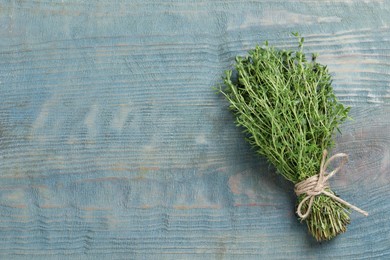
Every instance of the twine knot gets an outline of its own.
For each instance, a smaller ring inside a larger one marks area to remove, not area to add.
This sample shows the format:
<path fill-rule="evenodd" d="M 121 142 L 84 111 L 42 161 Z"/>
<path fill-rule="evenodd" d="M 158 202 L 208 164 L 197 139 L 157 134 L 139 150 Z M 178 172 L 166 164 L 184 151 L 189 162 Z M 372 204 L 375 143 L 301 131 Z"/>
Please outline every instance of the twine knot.
<path fill-rule="evenodd" d="M 307 218 L 311 212 L 312 207 L 314 199 L 317 196 L 323 194 L 360 213 L 366 216 L 368 216 L 367 212 L 343 200 L 334 194 L 325 190 L 330 187 L 328 180 L 340 170 L 348 160 L 348 155 L 344 153 L 338 153 L 326 160 L 327 154 L 327 150 L 324 150 L 323 153 L 320 170 L 319 174 L 310 177 L 300 182 L 295 185 L 295 192 L 297 196 L 302 195 L 306 195 L 303 200 L 299 204 L 297 210 L 298 216 L 303 220 Z M 331 162 L 338 158 L 342 158 L 342 160 L 336 168 L 330 173 L 326 172 L 327 167 Z M 308 209 L 303 215 L 302 211 L 302 205 L 309 199 Z"/>

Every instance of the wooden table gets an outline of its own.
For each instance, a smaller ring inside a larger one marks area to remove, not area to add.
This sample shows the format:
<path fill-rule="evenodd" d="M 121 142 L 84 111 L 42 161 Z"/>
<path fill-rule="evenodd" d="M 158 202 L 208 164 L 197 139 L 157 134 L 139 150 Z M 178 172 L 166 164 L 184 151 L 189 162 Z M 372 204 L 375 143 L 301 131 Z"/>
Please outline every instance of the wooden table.
<path fill-rule="evenodd" d="M 385 0 L 281 1 L 266 0 L 246 1 L 167 0 L 117 1 L 45 0 L 0 0 L 0 259 L 337 259 L 390 258 L 390 19 L 390 2 Z M 245 55 L 246 51 L 266 40 L 280 48 L 294 48 L 298 43 L 291 34 L 296 30 L 305 37 L 305 51 L 319 53 L 319 62 L 327 64 L 334 77 L 334 89 L 340 101 L 350 106 L 353 119 L 342 126 L 334 152 L 347 152 L 351 160 L 330 183 L 341 197 L 370 212 L 368 219 L 352 212 L 352 222 L 347 233 L 330 242 L 319 244 L 309 236 L 305 225 L 298 222 L 294 214 L 295 198 L 292 185 L 276 175 L 275 170 L 253 152 L 243 138 L 242 129 L 236 128 L 226 101 L 211 88 L 219 83 L 224 70 L 231 68 L 235 55 Z"/>

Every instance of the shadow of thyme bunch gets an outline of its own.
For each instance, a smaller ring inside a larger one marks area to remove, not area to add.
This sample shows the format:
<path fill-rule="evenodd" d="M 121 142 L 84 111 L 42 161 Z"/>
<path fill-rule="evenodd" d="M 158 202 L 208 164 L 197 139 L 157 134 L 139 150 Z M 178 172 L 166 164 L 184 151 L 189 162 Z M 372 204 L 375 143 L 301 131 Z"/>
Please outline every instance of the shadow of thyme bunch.
<path fill-rule="evenodd" d="M 260 154 L 264 156 L 277 168 L 278 172 L 288 180 L 295 184 L 315 175 L 319 172 L 323 150 L 331 148 L 334 144 L 333 137 L 334 131 L 348 116 L 349 108 L 344 107 L 336 98 L 331 84 L 332 80 L 327 67 L 316 62 L 316 54 L 308 61 L 303 51 L 303 39 L 296 34 L 299 40 L 299 47 L 297 51 L 276 49 L 265 42 L 264 46 L 257 46 L 244 57 L 236 57 L 235 69 L 237 73 L 233 78 L 231 69 L 225 72 L 224 81 L 226 88 L 219 90 L 230 103 L 230 108 L 236 116 L 236 125 L 243 127 L 247 135 L 247 140 L 256 150 Z M 319 195 L 314 198 L 310 214 L 305 220 L 311 234 L 319 241 L 328 240 L 345 231 L 350 221 L 348 207 L 324 195 Z M 304 203 L 301 210 L 307 210 L 308 204 Z M 298 196 L 298 202 L 302 201 L 303 196 Z M 328 187 L 327 192 L 334 194 Z"/>

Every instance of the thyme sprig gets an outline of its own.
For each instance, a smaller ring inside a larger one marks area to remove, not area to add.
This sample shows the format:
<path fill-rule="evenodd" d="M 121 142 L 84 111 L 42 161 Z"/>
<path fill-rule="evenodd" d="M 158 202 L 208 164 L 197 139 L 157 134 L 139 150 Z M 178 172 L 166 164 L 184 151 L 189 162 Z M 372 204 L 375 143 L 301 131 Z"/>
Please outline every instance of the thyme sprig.
<path fill-rule="evenodd" d="M 334 144 L 333 138 L 335 130 L 348 116 L 349 108 L 344 107 L 337 99 L 332 88 L 332 79 L 327 67 L 315 61 L 318 55 L 313 54 L 309 62 L 303 50 L 304 39 L 295 33 L 299 41 L 299 48 L 295 50 L 281 50 L 271 46 L 267 42 L 262 46 L 258 45 L 244 57 L 236 56 L 236 60 L 234 75 L 232 70 L 227 70 L 223 78 L 225 87 L 219 90 L 230 103 L 230 109 L 235 113 L 237 126 L 243 127 L 247 135 L 247 139 L 257 152 L 267 158 L 276 168 L 278 172 L 288 180 L 295 184 L 318 173 L 320 166 L 323 150 L 331 148 Z M 305 220 L 309 230 L 318 241 L 327 240 L 346 230 L 346 226 L 350 221 L 348 209 L 343 205 L 325 196 L 321 195 L 315 198 L 311 215 Z M 298 202 L 303 199 L 300 195 Z"/>

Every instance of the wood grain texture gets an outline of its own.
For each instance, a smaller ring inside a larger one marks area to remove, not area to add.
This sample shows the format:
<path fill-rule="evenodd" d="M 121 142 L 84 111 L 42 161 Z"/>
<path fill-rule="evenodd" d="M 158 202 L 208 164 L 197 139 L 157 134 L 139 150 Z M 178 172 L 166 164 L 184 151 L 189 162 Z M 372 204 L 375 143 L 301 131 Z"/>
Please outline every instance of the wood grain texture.
<path fill-rule="evenodd" d="M 281 1 L 262 0 L 246 1 L 235 0 L 219 1 L 169 0 L 117 1 L 46 0 L 28 1 L 0 0 L 0 259 L 298 259 L 358 259 L 390 257 L 390 54 L 390 1 L 342 0 L 316 1 L 309 0 Z M 242 55 L 256 44 L 267 40 L 281 48 L 295 47 L 296 41 L 289 33 L 297 30 L 304 36 L 307 52 L 319 52 L 319 61 L 328 65 L 334 76 L 335 91 L 341 101 L 352 107 L 351 114 L 354 120 L 343 124 L 334 152 L 348 152 L 350 161 L 340 174 L 333 179 L 331 185 L 346 200 L 370 212 L 367 219 L 354 213 L 347 233 L 328 243 L 316 244 L 307 233 L 306 227 L 298 222 L 294 214 L 295 199 L 291 185 L 276 175 L 274 169 L 250 150 L 227 108 L 227 103 L 212 90 L 211 86 L 218 84 L 224 70 L 230 68 L 236 55 Z"/>

